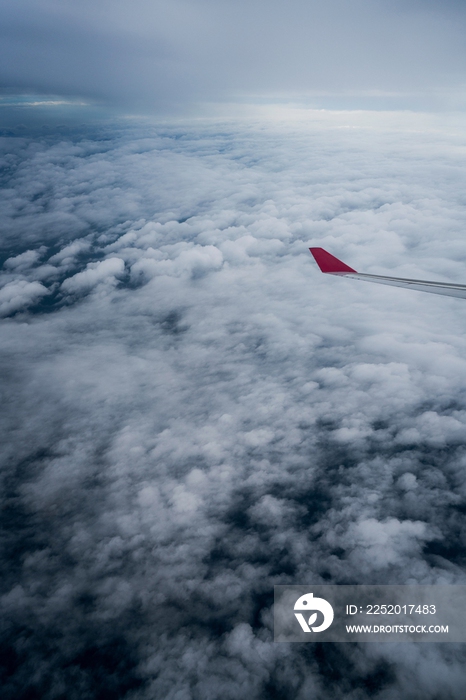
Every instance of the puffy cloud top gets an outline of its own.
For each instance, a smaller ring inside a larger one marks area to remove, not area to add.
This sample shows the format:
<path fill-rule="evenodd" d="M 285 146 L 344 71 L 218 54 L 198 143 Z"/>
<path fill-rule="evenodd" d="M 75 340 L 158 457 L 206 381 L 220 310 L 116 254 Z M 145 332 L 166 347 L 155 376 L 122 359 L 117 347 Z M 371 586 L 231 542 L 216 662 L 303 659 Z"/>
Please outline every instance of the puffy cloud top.
<path fill-rule="evenodd" d="M 63 292 L 74 294 L 82 292 L 86 292 L 90 290 L 100 283 L 115 284 L 117 277 L 121 277 L 124 272 L 125 267 L 124 262 L 121 258 L 110 258 L 97 263 L 89 263 L 84 271 L 78 273 L 68 278 L 62 283 L 61 288 Z"/>
<path fill-rule="evenodd" d="M 33 305 L 43 297 L 49 294 L 49 290 L 37 281 L 31 282 L 24 280 L 16 280 L 6 284 L 0 291 L 0 315 L 7 316 L 22 309 Z"/>

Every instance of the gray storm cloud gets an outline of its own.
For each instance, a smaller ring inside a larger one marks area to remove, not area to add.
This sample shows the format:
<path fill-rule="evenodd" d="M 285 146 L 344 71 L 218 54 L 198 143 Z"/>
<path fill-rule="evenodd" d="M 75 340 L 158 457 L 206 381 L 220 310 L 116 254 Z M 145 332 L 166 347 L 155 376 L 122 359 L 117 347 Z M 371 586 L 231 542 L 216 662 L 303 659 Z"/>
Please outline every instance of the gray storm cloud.
<path fill-rule="evenodd" d="M 321 276 L 307 249 L 321 244 L 360 270 L 466 282 L 464 138 L 458 127 L 441 130 L 421 116 L 307 113 L 291 125 L 229 122 L 171 126 L 130 123 L 40 138 L 8 137 L 2 142 L 9 161 L 2 208 L 5 236 L 0 298 L 19 300 L 5 310 L 1 328 L 4 395 L 2 414 L 3 541 L 1 594 L 3 698 L 121 698 L 136 699 L 339 698 L 464 698 L 464 650 L 450 645 L 274 645 L 272 641 L 273 584 L 294 583 L 464 583 L 466 427 L 466 306 L 463 301 Z"/>
<path fill-rule="evenodd" d="M 465 16 L 461 4 L 432 2 L 399 3 L 386 0 L 332 0 L 326 3 L 298 0 L 286 3 L 277 1 L 186 0 L 84 1 L 77 3 L 70 0 L 6 0 L 0 10 L 0 84 L 5 90 L 74 96 L 115 104 L 128 110 L 148 109 L 163 110 L 187 109 L 198 103 L 266 96 L 286 98 L 307 95 L 311 100 L 339 95 L 347 100 L 369 98 L 405 100 L 405 106 L 417 106 L 430 98 L 435 107 L 462 105 L 466 65 L 463 37 Z"/>

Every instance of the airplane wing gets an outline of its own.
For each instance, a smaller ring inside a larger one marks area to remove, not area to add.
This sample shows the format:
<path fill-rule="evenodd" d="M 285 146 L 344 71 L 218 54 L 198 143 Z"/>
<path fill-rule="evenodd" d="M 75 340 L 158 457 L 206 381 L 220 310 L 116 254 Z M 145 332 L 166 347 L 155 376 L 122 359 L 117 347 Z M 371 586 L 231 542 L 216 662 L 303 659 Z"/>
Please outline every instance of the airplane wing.
<path fill-rule="evenodd" d="M 360 273 L 347 265 L 332 255 L 322 248 L 314 247 L 309 249 L 316 261 L 320 269 L 323 273 L 355 279 L 412 289 L 437 294 L 462 298 L 466 298 L 466 285 L 453 284 L 422 280 L 418 280 Z"/>

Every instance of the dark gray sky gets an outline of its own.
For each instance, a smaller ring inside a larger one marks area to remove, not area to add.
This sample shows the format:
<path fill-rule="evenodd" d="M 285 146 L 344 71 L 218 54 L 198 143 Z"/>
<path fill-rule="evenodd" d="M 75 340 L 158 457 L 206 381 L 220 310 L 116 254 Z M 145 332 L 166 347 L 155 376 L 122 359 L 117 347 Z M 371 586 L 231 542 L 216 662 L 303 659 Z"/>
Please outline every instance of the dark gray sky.
<path fill-rule="evenodd" d="M 458 108 L 464 104 L 464 86 L 466 82 L 465 9 L 457 2 L 378 0 L 281 1 L 275 0 L 135 0 L 131 2 L 119 0 L 5 0 L 0 7 L 0 85 L 6 90 L 102 101 L 127 110 L 189 110 L 204 102 L 268 99 L 304 99 L 321 106 L 388 106 L 416 108 Z"/>

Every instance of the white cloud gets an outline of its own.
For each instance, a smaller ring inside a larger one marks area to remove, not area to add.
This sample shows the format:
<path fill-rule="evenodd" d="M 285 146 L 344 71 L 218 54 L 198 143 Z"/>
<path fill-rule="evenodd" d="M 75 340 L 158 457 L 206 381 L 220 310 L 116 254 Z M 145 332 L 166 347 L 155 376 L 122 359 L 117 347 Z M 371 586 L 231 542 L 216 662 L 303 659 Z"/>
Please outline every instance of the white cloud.
<path fill-rule="evenodd" d="M 311 123 L 263 124 L 129 125 L 102 138 L 39 144 L 27 140 L 11 149 L 16 160 L 8 212 L 12 232 L 24 230 L 24 247 L 34 251 L 46 241 L 54 256 L 3 272 L 8 304 L 16 295 L 26 304 L 48 291 L 32 278 L 47 264 L 61 285 L 51 286 L 51 313 L 21 314 L 1 326 L 5 385 L 2 421 L 5 435 L 3 476 L 8 479 L 8 559 L 2 560 L 5 591 L 2 610 L 14 629 L 10 642 L 22 657 L 13 683 L 30 682 L 41 695 L 60 687 L 81 698 L 114 688 L 127 697 L 265 697 L 269 690 L 293 697 L 362 698 L 407 697 L 433 666 L 451 697 L 461 700 L 464 684 L 464 655 L 452 649 L 412 652 L 412 664 L 388 648 L 311 650 L 272 644 L 271 611 L 273 584 L 309 582 L 464 583 L 465 421 L 465 338 L 458 330 L 466 320 L 464 302 L 321 276 L 307 249 L 319 244 L 363 271 L 396 271 L 464 280 L 462 135 L 427 128 L 422 118 L 403 129 L 402 117 L 361 115 L 357 130 L 339 129 L 350 117 L 310 114 Z M 423 699 L 439 697 L 439 685 L 420 682 Z M 327 673 L 328 663 L 345 669 L 344 677 Z M 39 171 L 52 189 L 39 193 Z M 83 305 L 78 295 L 94 289 Z"/>
<path fill-rule="evenodd" d="M 4 264 L 4 267 L 9 270 L 14 270 L 21 271 L 25 269 L 29 268 L 35 265 L 45 251 L 45 247 L 44 249 L 32 250 L 28 250 L 21 254 L 7 259 Z"/>
<path fill-rule="evenodd" d="M 84 271 L 78 273 L 73 276 L 66 279 L 61 286 L 61 290 L 69 294 L 75 294 L 89 291 L 99 284 L 104 283 L 112 285 L 116 284 L 117 278 L 122 276 L 124 272 L 124 261 L 119 258 L 110 258 L 98 263 L 89 263 Z"/>
<path fill-rule="evenodd" d="M 49 258 L 49 262 L 54 264 L 67 265 L 74 262 L 77 255 L 87 253 L 92 245 L 89 240 L 78 239 L 65 246 L 56 254 Z"/>
<path fill-rule="evenodd" d="M 378 569 L 406 561 L 406 557 L 417 553 L 424 542 L 433 537 L 426 532 L 426 524 L 418 521 L 405 521 L 401 522 L 395 518 L 390 518 L 383 522 L 378 521 L 373 518 L 359 521 L 351 526 L 346 536 L 346 541 L 356 548 L 356 551 L 352 552 L 351 556 L 364 562 L 369 561 L 371 567 Z"/>
<path fill-rule="evenodd" d="M 36 304 L 42 298 L 50 293 L 48 289 L 38 282 L 28 282 L 25 280 L 17 280 L 7 283 L 0 291 L 0 315 L 5 316 Z"/>

